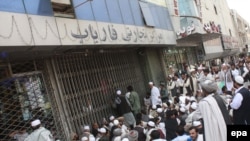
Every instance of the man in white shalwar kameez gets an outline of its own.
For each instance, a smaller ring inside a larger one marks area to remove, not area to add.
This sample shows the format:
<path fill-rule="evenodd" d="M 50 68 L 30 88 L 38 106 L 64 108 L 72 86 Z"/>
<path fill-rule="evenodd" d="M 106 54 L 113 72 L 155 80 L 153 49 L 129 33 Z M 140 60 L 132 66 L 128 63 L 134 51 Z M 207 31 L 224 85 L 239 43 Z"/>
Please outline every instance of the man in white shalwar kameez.
<path fill-rule="evenodd" d="M 154 86 L 153 82 L 149 82 L 149 86 L 151 89 L 151 104 L 154 105 L 161 105 L 162 103 L 162 102 L 159 89 L 155 86 Z"/>
<path fill-rule="evenodd" d="M 201 82 L 201 87 L 204 94 L 204 98 L 200 101 L 198 107 L 193 116 L 193 120 L 198 120 L 203 119 L 204 125 L 203 124 L 204 129 L 205 139 L 207 141 L 227 141 L 227 129 L 226 124 L 221 111 L 214 97 L 213 98 L 214 92 L 218 91 L 217 90 L 217 85 L 214 81 L 208 80 L 203 81 L 205 82 Z"/>

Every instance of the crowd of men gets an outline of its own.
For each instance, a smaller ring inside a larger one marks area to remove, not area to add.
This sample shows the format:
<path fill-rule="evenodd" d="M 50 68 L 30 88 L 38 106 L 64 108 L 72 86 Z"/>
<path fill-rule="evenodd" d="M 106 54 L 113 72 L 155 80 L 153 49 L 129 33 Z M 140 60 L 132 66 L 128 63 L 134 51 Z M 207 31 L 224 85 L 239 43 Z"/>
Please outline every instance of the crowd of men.
<path fill-rule="evenodd" d="M 250 93 L 248 83 L 250 79 L 249 71 L 250 65 L 250 58 L 240 58 L 237 63 L 225 63 L 220 66 L 207 67 L 203 65 L 189 67 L 183 71 L 175 71 L 170 65 L 170 73 L 167 78 L 167 84 L 161 82 L 159 87 L 155 86 L 153 82 L 148 83 L 150 90 L 144 98 L 142 103 L 139 95 L 132 86 L 127 86 L 127 93 L 117 89 L 115 99 L 112 107 L 117 110 L 117 115 L 113 115 L 109 117 L 109 121 L 102 121 L 102 124 L 92 123 L 92 126 L 87 125 L 82 127 L 82 132 L 77 134 L 73 132 L 71 136 L 72 141 L 164 141 L 227 141 L 227 125 L 250 125 L 250 112 L 248 112 L 250 105 Z M 50 139 L 51 134 L 46 131 L 47 139 L 38 141 L 46 141 Z M 43 130 L 39 125 L 34 132 L 38 129 Z M 35 132 L 28 137 L 31 138 Z M 40 122 L 36 121 L 35 125 Z"/>

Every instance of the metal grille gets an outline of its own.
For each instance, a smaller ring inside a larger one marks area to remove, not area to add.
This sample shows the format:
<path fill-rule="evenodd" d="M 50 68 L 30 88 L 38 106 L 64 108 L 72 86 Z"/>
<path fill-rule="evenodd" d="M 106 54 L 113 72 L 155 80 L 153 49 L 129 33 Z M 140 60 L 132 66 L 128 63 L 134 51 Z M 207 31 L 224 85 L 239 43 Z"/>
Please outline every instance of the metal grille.
<path fill-rule="evenodd" d="M 126 87 L 131 84 L 134 88 L 141 96 L 145 94 L 145 87 L 136 52 L 131 51 L 123 52 L 115 52 L 97 53 L 91 52 L 87 54 L 81 53 L 76 54 L 62 55 L 58 56 L 53 59 L 52 64 L 59 91 L 59 95 L 62 100 L 62 107 L 65 107 L 64 111 L 67 118 L 68 126 L 71 132 L 80 132 L 80 126 L 85 124 L 90 124 L 94 122 L 102 121 L 103 117 L 106 118 L 112 114 L 114 114 L 110 104 L 115 95 L 115 90 L 119 88 L 124 92 L 126 92 Z"/>
<path fill-rule="evenodd" d="M 8 136 L 15 131 L 26 129 L 29 134 L 32 131 L 30 127 L 30 122 L 34 119 L 41 119 L 43 126 L 50 130 L 55 137 L 65 138 L 62 128 L 60 125 L 60 120 L 54 115 L 58 114 L 57 112 L 56 105 L 52 105 L 53 103 L 53 91 L 47 87 L 49 85 L 49 81 L 45 81 L 44 72 L 46 72 L 44 61 L 36 61 L 32 60 L 30 61 L 26 61 L 11 63 L 9 62 L 3 67 L 0 68 L 5 71 L 1 72 L 0 89 L 1 87 L 0 96 L 0 140 L 4 141 L 13 139 L 13 137 Z"/>

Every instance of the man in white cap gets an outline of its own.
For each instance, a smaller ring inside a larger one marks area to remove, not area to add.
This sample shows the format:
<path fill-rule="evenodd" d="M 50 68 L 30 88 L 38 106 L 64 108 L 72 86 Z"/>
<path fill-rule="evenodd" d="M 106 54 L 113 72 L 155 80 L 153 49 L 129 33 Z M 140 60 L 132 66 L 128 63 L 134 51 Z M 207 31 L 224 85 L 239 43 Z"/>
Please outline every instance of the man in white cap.
<path fill-rule="evenodd" d="M 31 125 L 34 131 L 23 141 L 54 141 L 53 137 L 50 131 L 45 128 L 41 126 L 41 121 L 38 119 L 37 119 L 33 121 L 32 120 Z"/>
<path fill-rule="evenodd" d="M 230 105 L 233 110 L 233 123 L 237 125 L 250 125 L 250 114 L 249 110 L 250 104 L 250 94 L 249 90 L 248 90 L 243 86 L 244 84 L 244 80 L 242 76 L 236 76 L 235 78 L 234 87 L 236 88 L 235 95 L 233 99 L 231 104 Z"/>
<path fill-rule="evenodd" d="M 204 123 L 205 139 L 208 141 L 216 140 L 221 141 L 226 141 L 227 139 L 227 130 L 226 123 L 222 114 L 222 112 L 217 102 L 213 96 L 213 94 L 217 91 L 218 87 L 217 88 L 217 83 L 211 80 L 206 80 L 203 82 L 201 82 L 201 86 L 203 93 L 204 97 L 199 103 L 199 105 L 193 116 L 194 121 L 195 120 L 198 120 L 203 119 Z"/>
<path fill-rule="evenodd" d="M 153 130 L 156 130 L 155 125 L 156 124 L 152 121 L 149 121 L 147 124 L 146 138 L 146 141 L 150 141 L 151 139 L 150 135 Z"/>
<path fill-rule="evenodd" d="M 162 103 L 162 102 L 159 89 L 155 86 L 154 86 L 153 82 L 149 82 L 149 86 L 151 90 L 151 104 L 154 105 L 161 105 Z"/>
<path fill-rule="evenodd" d="M 81 137 L 81 138 L 84 137 L 88 137 L 89 141 L 95 141 L 95 138 L 93 134 L 91 134 L 90 129 L 91 128 L 87 125 L 86 124 L 83 128 L 83 133 Z"/>
<path fill-rule="evenodd" d="M 197 108 L 197 103 L 196 102 L 192 102 L 191 106 L 190 104 L 189 113 L 190 113 L 186 119 L 186 121 L 185 119 L 186 125 L 185 124 L 184 129 L 187 133 L 189 129 L 191 126 L 192 128 L 192 123 L 193 119 L 192 121 L 194 113 L 194 112 Z"/>
<path fill-rule="evenodd" d="M 131 108 L 128 103 L 125 97 L 125 95 L 122 95 L 120 90 L 118 90 L 117 93 L 117 97 L 115 99 L 116 107 L 117 113 L 118 111 L 118 116 L 120 116 L 124 117 L 124 123 L 126 126 L 131 128 L 132 129 L 134 127 L 135 123 L 135 118 L 132 112 L 131 113 Z"/>

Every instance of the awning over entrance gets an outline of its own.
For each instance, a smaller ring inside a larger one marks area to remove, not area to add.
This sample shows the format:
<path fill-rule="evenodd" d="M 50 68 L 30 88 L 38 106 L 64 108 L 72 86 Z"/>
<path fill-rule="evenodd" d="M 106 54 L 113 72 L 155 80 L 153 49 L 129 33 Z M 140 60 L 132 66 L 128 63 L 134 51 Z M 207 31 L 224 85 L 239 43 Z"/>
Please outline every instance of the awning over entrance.
<path fill-rule="evenodd" d="M 203 60 L 207 61 L 215 59 L 222 58 L 229 56 L 235 55 L 239 53 L 241 51 L 237 50 L 225 50 L 225 51 L 217 53 L 211 53 L 204 56 Z"/>
<path fill-rule="evenodd" d="M 201 43 L 209 40 L 215 39 L 220 37 L 222 35 L 219 33 L 204 33 L 206 34 L 198 33 L 194 33 L 192 34 L 187 36 L 179 39 L 177 39 L 177 46 L 196 46 Z"/>

